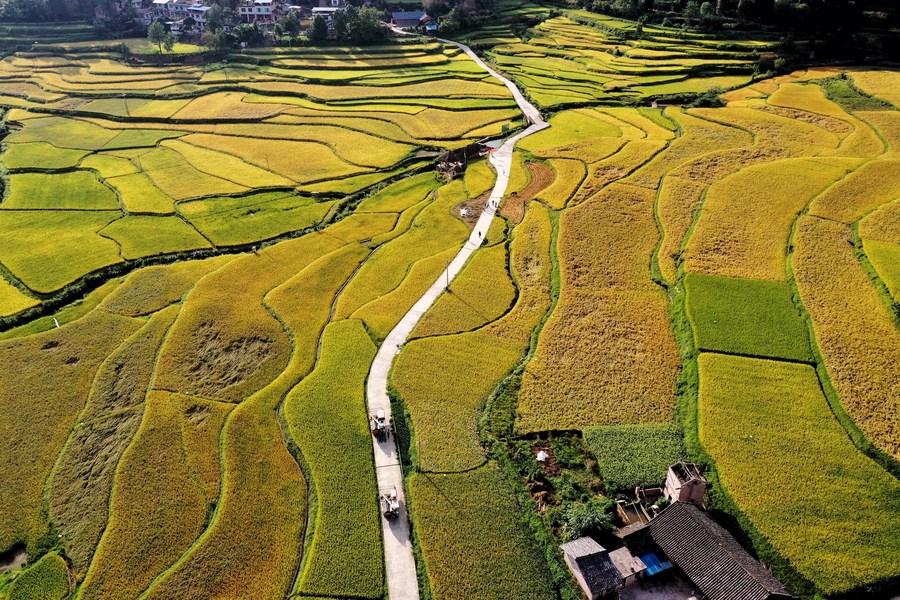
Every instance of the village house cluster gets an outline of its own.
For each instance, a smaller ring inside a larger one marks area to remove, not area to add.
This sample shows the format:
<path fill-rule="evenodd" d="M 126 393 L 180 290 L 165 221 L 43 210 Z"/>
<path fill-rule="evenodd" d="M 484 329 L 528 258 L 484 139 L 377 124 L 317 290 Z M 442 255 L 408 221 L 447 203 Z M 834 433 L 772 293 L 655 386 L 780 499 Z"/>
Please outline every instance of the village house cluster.
<path fill-rule="evenodd" d="M 304 4 L 294 4 L 289 0 L 241 0 L 234 12 L 242 23 L 255 23 L 265 31 L 271 31 L 276 23 L 292 12 L 303 22 L 307 23 L 317 16 L 322 16 L 331 29 L 334 13 L 347 8 L 347 0 L 312 0 L 313 6 L 308 2 Z M 212 1 L 205 0 L 132 0 L 132 4 L 141 22 L 146 26 L 156 20 L 163 20 L 171 31 L 178 33 L 193 29 L 199 32 L 205 28 L 207 21 L 207 13 L 212 9 Z M 431 33 L 437 29 L 436 25 L 424 11 L 392 12 L 392 25 L 402 28 L 426 30 Z"/>
<path fill-rule="evenodd" d="M 665 572 L 674 571 L 674 581 L 684 586 L 685 597 L 712 600 L 789 600 L 794 598 L 779 581 L 758 561 L 749 555 L 734 538 L 702 508 L 708 484 L 695 464 L 681 462 L 670 466 L 664 486 L 656 488 L 637 488 L 634 502 L 619 501 L 617 513 L 625 525 L 614 533 L 617 548 L 609 550 L 590 537 L 582 537 L 563 544 L 564 560 L 589 599 L 596 600 L 624 590 L 638 582 Z M 670 503 L 660 510 L 656 504 Z"/>

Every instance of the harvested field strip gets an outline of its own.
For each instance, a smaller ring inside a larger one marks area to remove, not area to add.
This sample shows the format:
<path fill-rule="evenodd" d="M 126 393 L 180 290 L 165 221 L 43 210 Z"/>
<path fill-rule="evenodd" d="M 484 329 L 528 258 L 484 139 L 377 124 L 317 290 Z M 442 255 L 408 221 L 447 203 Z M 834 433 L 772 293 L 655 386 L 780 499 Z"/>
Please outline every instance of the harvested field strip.
<path fill-rule="evenodd" d="M 546 565 L 531 535 L 516 516 L 521 510 L 512 491 L 495 464 L 490 463 L 472 472 L 451 475 L 418 473 L 412 476 L 409 482 L 411 508 L 431 590 L 435 598 L 477 598 L 485 600 L 505 600 L 510 598 L 540 600 L 553 597 L 554 593 Z"/>
<path fill-rule="evenodd" d="M 156 354 L 164 336 L 173 322 L 178 311 L 178 307 L 169 307 L 151 318 L 144 327 L 123 343 L 101 366 L 95 378 L 85 406 L 55 466 L 49 486 L 49 511 L 76 576 L 84 577 L 109 516 L 108 510 L 115 469 L 121 456 L 135 435 L 143 414 L 143 404 L 149 386 Z"/>
<path fill-rule="evenodd" d="M 275 412 L 291 388 L 312 369 L 319 337 L 328 318 L 333 297 L 346 279 L 369 251 L 354 243 L 316 259 L 285 282 L 266 294 L 266 304 L 278 315 L 286 329 L 292 333 L 293 350 L 288 365 L 273 383 L 243 402 L 232 414 L 222 434 L 224 481 L 213 523 L 191 550 L 150 591 L 148 598 L 192 597 L 210 593 L 224 597 L 248 594 L 258 597 L 282 596 L 290 589 L 299 560 L 298 551 L 308 516 L 306 482 L 296 463 L 285 447 Z M 257 535 L 262 531 L 271 532 L 268 536 Z"/>
<path fill-rule="evenodd" d="M 519 399 L 519 431 L 578 429 L 587 426 L 670 421 L 674 407 L 674 386 L 679 360 L 669 324 L 666 294 L 650 280 L 649 263 L 658 239 L 651 191 L 615 183 L 593 198 L 561 214 L 558 244 L 562 278 L 559 302 L 542 331 L 535 354 L 524 371 Z M 653 362 L 644 359 L 653 355 Z"/>
<path fill-rule="evenodd" d="M 695 345 L 698 350 L 762 357 L 780 358 L 795 361 L 812 362 L 807 325 L 793 304 L 790 288 L 787 283 L 711 276 L 688 273 L 684 279 L 687 315 L 695 335 Z"/>
<path fill-rule="evenodd" d="M 377 509 L 377 492 L 364 396 L 364 381 L 376 349 L 359 321 L 349 320 L 331 323 L 323 334 L 321 354 L 315 370 L 290 392 L 285 402 L 284 412 L 292 437 L 301 449 L 315 487 L 317 501 L 314 532 L 298 582 L 297 591 L 307 595 L 348 596 L 362 598 L 382 598 L 385 588 L 380 516 Z"/>
<path fill-rule="evenodd" d="M 43 499 L 44 484 L 78 414 L 82 409 L 96 371 L 111 352 L 141 326 L 134 320 L 98 311 L 79 322 L 43 334 L 0 342 L 0 353 L 4 367 L 0 372 L 0 411 L 5 416 L 0 421 L 0 458 L 4 465 L 4 484 L 0 489 L 0 547 L 9 548 L 18 542 L 26 543 L 31 550 L 49 530 Z"/>
<path fill-rule="evenodd" d="M 840 593 L 900 575 L 900 542 L 896 534 L 900 524 L 900 483 L 873 461 L 859 453 L 832 414 L 821 392 L 814 368 L 808 366 L 711 354 L 700 354 L 699 429 L 701 442 L 716 462 L 720 480 L 738 506 L 770 544 L 800 572 L 826 594 Z"/>
<path fill-rule="evenodd" d="M 189 398 L 166 392 L 151 392 L 147 399 L 144 417 L 135 439 L 124 453 L 117 468 L 110 506 L 110 519 L 81 588 L 80 598 L 137 597 L 151 582 L 186 550 L 203 530 L 208 516 L 209 502 L 200 483 L 194 478 L 184 444 L 182 425 L 191 404 Z M 219 430 L 208 430 L 206 447 L 218 445 Z"/>
<path fill-rule="evenodd" d="M 538 195 L 554 184 L 556 175 L 553 169 L 546 162 L 528 162 L 524 170 L 528 177 L 526 181 L 520 184 L 519 187 L 513 188 L 511 179 L 509 188 L 514 190 L 505 200 L 499 213 L 515 224 L 521 223 L 525 213 L 527 204 Z"/>
<path fill-rule="evenodd" d="M 815 199 L 809 207 L 809 214 L 848 224 L 852 224 L 874 209 L 900 196 L 900 160 L 874 160 L 863 165 Z"/>
<path fill-rule="evenodd" d="M 550 256 L 551 223 L 547 210 L 539 204 L 532 204 L 522 224 L 516 227 L 511 247 L 513 275 L 519 287 L 519 295 L 512 310 L 499 319 L 471 332 L 418 339 L 406 344 L 395 363 L 391 381 L 408 406 L 414 425 L 420 470 L 433 472 L 452 472 L 470 469 L 484 463 L 484 454 L 477 436 L 477 423 L 481 407 L 492 389 L 516 364 L 528 349 L 532 332 L 550 306 Z M 462 277 L 470 276 L 476 272 L 467 270 Z M 438 377 L 436 373 L 453 374 L 449 377 Z"/>
<path fill-rule="evenodd" d="M 803 217 L 798 224 L 792 264 L 800 297 L 809 312 L 816 341 L 829 377 L 844 409 L 875 446 L 896 459 L 900 459 L 900 397 L 895 393 L 900 385 L 900 373 L 895 366 L 900 363 L 900 331 L 867 274 L 854 256 L 853 237 L 850 228 L 841 224 L 812 217 Z"/>
<path fill-rule="evenodd" d="M 858 165 L 857 159 L 820 158 L 816 159 L 790 159 L 749 167 L 723 179 L 709 188 L 703 206 L 703 211 L 685 250 L 685 267 L 688 272 L 786 282 L 785 264 L 787 244 L 792 225 L 800 213 L 814 197 Z"/>

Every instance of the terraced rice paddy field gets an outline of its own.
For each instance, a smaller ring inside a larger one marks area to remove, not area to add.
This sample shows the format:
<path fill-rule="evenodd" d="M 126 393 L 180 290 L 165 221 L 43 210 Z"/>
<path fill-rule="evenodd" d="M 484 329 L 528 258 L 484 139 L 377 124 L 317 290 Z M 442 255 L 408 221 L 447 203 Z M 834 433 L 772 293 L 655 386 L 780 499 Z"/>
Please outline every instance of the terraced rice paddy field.
<path fill-rule="evenodd" d="M 434 155 L 524 124 L 509 91 L 453 46 L 410 38 L 377 48 L 259 49 L 203 66 L 131 66 L 85 42 L 55 52 L 23 51 L 0 60 L 0 105 L 6 108 L 0 229 L 0 404 L 0 551 L 26 552 L 26 567 L 0 573 L 1 598 L 387 598 L 386 571 L 364 385 L 378 347 L 462 247 L 496 177 L 486 160 L 472 161 L 463 177 L 448 182 L 434 173 Z M 578 598 L 561 562 L 554 508 L 537 513 L 508 452 L 564 433 L 582 440 L 604 485 L 583 493 L 613 495 L 662 481 L 669 462 L 686 458 L 701 463 L 716 488 L 710 502 L 733 515 L 762 559 L 798 594 L 851 594 L 900 582 L 900 415 L 900 269 L 899 73 L 885 69 L 811 69 L 751 82 L 752 54 L 772 49 L 766 40 L 727 41 L 651 28 L 637 40 L 629 23 L 573 10 L 516 35 L 505 23 L 469 35 L 549 116 L 550 127 L 519 141 L 504 203 L 479 249 L 397 350 L 390 378 L 423 598 Z M 703 92 L 729 87 L 722 108 L 649 107 L 649 98 Z"/>

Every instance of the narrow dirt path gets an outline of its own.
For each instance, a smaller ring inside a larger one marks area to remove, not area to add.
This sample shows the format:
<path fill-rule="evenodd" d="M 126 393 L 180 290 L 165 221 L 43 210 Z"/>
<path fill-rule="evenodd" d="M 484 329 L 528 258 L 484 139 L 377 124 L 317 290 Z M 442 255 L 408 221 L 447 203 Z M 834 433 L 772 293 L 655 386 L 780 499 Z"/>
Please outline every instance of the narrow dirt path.
<path fill-rule="evenodd" d="M 496 170 L 497 179 L 486 206 L 465 244 L 447 268 L 388 335 L 379 349 L 373 362 L 368 376 L 366 394 L 368 410 L 371 415 L 381 408 L 390 415 L 390 403 L 387 391 L 388 376 L 395 356 L 421 318 L 461 270 L 473 253 L 481 246 L 508 186 L 514 145 L 517 141 L 549 126 L 542 118 L 538 110 L 528 102 L 514 84 L 490 68 L 466 45 L 438 38 L 441 42 L 459 47 L 474 61 L 509 89 L 530 125 L 526 130 L 507 140 L 489 156 L 489 160 Z M 397 489 L 401 505 L 401 516 L 393 520 L 383 519 L 383 530 L 388 596 L 390 600 L 419 600 L 417 575 L 403 488 L 403 474 L 393 437 L 381 443 L 373 436 L 376 473 L 379 490 Z"/>

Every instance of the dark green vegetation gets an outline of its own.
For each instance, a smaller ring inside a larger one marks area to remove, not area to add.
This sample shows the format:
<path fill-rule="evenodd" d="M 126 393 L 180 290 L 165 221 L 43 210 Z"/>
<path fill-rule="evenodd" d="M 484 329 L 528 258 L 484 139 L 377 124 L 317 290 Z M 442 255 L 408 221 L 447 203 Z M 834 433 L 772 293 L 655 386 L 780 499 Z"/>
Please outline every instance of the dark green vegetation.
<path fill-rule="evenodd" d="M 586 442 L 596 458 L 598 469 L 608 492 L 628 494 L 633 493 L 635 486 L 659 486 L 665 481 L 666 473 L 669 466 L 686 458 L 682 429 L 675 424 L 647 424 L 639 425 L 605 426 L 586 429 L 584 433 Z"/>
<path fill-rule="evenodd" d="M 689 274 L 684 278 L 687 295 L 687 312 L 696 337 L 697 349 L 750 356 L 769 357 L 808 362 L 812 361 L 806 325 L 793 303 L 789 286 L 785 283 L 695 274 Z"/>

